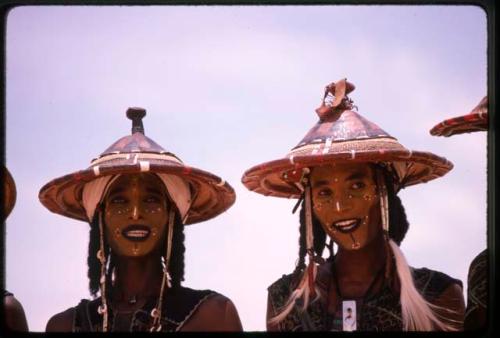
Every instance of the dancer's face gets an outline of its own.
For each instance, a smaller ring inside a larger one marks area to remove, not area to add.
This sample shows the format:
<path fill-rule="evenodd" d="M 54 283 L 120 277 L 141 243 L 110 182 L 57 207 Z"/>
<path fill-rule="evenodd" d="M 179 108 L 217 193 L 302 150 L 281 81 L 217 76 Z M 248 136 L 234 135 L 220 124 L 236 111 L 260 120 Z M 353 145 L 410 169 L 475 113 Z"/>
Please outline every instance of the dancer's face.
<path fill-rule="evenodd" d="M 104 200 L 105 206 L 105 216 L 104 214 L 106 236 L 112 250 L 119 256 L 136 257 L 148 255 L 159 247 L 165 236 L 168 216 L 168 199 L 163 182 L 154 174 L 129 174 L 120 176 L 110 186 Z"/>
<path fill-rule="evenodd" d="M 382 231 L 380 211 L 380 205 L 373 168 L 367 164 L 354 163 L 327 165 L 314 168 L 311 175 L 313 210 L 316 217 L 320 222 L 326 232 L 341 248 L 349 250 L 356 250 L 365 246 L 370 242 Z"/>

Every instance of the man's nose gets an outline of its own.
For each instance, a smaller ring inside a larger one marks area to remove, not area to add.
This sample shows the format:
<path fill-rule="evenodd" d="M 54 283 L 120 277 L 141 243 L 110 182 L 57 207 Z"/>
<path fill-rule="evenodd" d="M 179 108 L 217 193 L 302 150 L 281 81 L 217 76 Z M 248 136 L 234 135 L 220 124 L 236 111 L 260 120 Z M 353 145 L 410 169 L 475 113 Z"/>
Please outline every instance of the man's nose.
<path fill-rule="evenodd" d="M 344 212 L 350 210 L 352 206 L 352 204 L 348 194 L 336 192 L 334 198 L 334 209 L 338 212 Z"/>
<path fill-rule="evenodd" d="M 135 203 L 132 207 L 132 212 L 131 210 L 130 218 L 133 220 L 139 220 L 141 218 L 141 214 L 140 209 L 137 203 Z"/>

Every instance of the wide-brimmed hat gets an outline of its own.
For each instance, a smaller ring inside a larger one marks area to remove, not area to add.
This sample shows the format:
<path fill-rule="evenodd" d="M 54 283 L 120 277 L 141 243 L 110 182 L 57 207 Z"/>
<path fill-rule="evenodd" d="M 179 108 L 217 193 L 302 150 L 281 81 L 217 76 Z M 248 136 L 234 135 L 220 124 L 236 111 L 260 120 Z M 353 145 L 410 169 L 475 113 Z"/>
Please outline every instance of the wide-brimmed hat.
<path fill-rule="evenodd" d="M 436 125 L 430 130 L 430 134 L 434 136 L 445 136 L 447 137 L 458 134 L 475 132 L 480 131 L 486 131 L 488 128 L 488 99 L 486 95 L 473 110 L 468 114 L 448 119 L 443 121 Z"/>
<path fill-rule="evenodd" d="M 39 196 L 41 203 L 53 212 L 79 220 L 89 221 L 84 205 L 82 194 L 85 185 L 99 178 L 119 174 L 149 173 L 173 175 L 185 181 L 189 187 L 190 205 L 184 218 L 184 224 L 190 224 L 200 222 L 215 217 L 229 208 L 235 202 L 235 194 L 233 188 L 221 178 L 208 172 L 186 165 L 174 154 L 165 150 L 151 139 L 145 136 L 142 120 L 146 113 L 143 108 L 129 108 L 126 116 L 133 121 L 132 134 L 124 137 L 115 142 L 98 157 L 92 161 L 90 167 L 55 179 L 44 185 L 40 191 Z"/>
<path fill-rule="evenodd" d="M 6 219 L 13 209 L 16 201 L 16 188 L 14 180 L 8 169 L 4 166 L 2 166 L 2 171 L 1 176 L 4 183 L 3 200 L 3 206 L 2 215 L 3 219 Z"/>
<path fill-rule="evenodd" d="M 412 185 L 429 181 L 444 175 L 453 168 L 453 164 L 444 158 L 428 152 L 409 150 L 399 143 L 397 139 L 391 136 L 375 124 L 369 121 L 352 109 L 357 109 L 352 100 L 346 96 L 356 88 L 344 79 L 336 83 L 332 83 L 326 87 L 322 105 L 316 111 L 320 118 L 318 122 L 294 148 L 283 158 L 254 166 L 245 172 L 242 178 L 242 182 L 248 189 L 264 195 L 293 198 L 299 198 L 302 193 L 301 180 L 304 168 L 311 168 L 315 166 L 345 162 L 367 162 L 378 163 L 385 166 L 393 175 L 395 188 L 399 189 Z"/>

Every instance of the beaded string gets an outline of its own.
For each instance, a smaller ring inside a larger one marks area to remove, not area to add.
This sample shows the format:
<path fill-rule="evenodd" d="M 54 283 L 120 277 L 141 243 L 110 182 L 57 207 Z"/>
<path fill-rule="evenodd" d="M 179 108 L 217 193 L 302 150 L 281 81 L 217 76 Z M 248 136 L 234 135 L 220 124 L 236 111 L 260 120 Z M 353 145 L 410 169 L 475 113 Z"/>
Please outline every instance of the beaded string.
<path fill-rule="evenodd" d="M 310 296 L 314 298 L 315 296 L 315 289 L 314 285 L 315 273 L 314 255 L 313 240 L 312 218 L 311 207 L 311 188 L 307 178 L 303 179 L 305 186 L 305 205 L 306 227 L 306 248 L 308 256 L 308 265 L 306 271 L 308 277 L 308 281 Z"/>
<path fill-rule="evenodd" d="M 108 327 L 108 311 L 106 295 L 106 258 L 104 252 L 104 246 L 103 217 L 103 213 L 100 213 L 99 218 L 99 226 L 100 248 L 97 253 L 97 257 L 101 264 L 100 288 L 101 300 L 102 304 L 98 308 L 98 313 L 103 316 L 103 322 L 102 331 L 107 333 Z"/>
<path fill-rule="evenodd" d="M 150 314 L 153 319 L 153 323 L 150 329 L 151 332 L 160 331 L 162 326 L 160 322 L 162 311 L 162 306 L 165 290 L 165 285 L 172 287 L 170 282 L 171 278 L 168 269 L 170 260 L 172 243 L 174 220 L 175 216 L 175 212 L 172 206 L 169 211 L 168 227 L 167 232 L 167 243 L 166 252 L 163 269 L 163 275 L 160 292 L 157 303 L 155 308 L 153 308 Z"/>

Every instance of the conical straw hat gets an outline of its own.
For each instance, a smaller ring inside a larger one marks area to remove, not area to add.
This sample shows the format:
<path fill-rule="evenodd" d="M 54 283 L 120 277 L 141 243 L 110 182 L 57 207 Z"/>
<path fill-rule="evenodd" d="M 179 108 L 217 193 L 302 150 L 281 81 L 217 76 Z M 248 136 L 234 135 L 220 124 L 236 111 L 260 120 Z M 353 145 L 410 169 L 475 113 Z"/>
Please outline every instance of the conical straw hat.
<path fill-rule="evenodd" d="M 128 174 L 149 172 L 158 174 L 162 173 L 178 176 L 188 183 L 191 193 L 191 204 L 185 219 L 185 224 L 191 224 L 207 220 L 216 216 L 228 209 L 235 202 L 235 194 L 233 188 L 221 178 L 209 172 L 186 165 L 174 154 L 165 150 L 151 139 L 145 136 L 142 120 L 146 113 L 143 108 L 128 108 L 127 117 L 133 120 L 132 134 L 121 138 L 110 146 L 98 157 L 92 161 L 90 167 L 55 179 L 44 185 L 40 191 L 39 196 L 41 203 L 51 211 L 58 214 L 79 220 L 88 221 L 86 213 L 82 200 L 82 191 L 85 184 L 103 176 L 121 174 Z"/>
<path fill-rule="evenodd" d="M 445 136 L 447 137 L 458 134 L 475 132 L 480 131 L 486 131 L 488 128 L 488 99 L 486 95 L 473 110 L 468 114 L 448 119 L 443 121 L 436 125 L 430 130 L 430 134 L 434 136 Z"/>
<path fill-rule="evenodd" d="M 242 183 L 250 190 L 265 195 L 292 198 L 299 198 L 302 192 L 300 184 L 300 179 L 304 168 L 311 168 L 315 166 L 345 162 L 378 163 L 386 166 L 393 175 L 395 187 L 399 189 L 416 184 L 426 182 L 444 175 L 454 167 L 451 162 L 430 152 L 409 150 L 399 143 L 397 139 L 391 136 L 374 123 L 368 120 L 353 110 L 354 106 L 352 100 L 346 96 L 356 87 L 344 79 L 326 87 L 323 103 L 316 111 L 320 119 L 297 145 L 283 158 L 257 165 L 247 170 L 242 177 Z M 330 97 L 332 103 L 327 102 Z"/>

